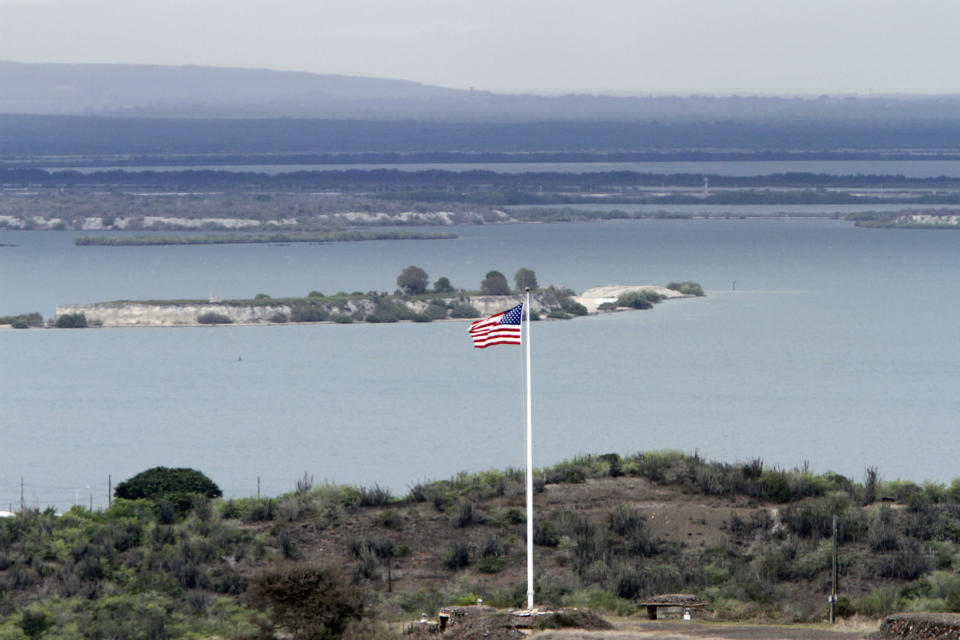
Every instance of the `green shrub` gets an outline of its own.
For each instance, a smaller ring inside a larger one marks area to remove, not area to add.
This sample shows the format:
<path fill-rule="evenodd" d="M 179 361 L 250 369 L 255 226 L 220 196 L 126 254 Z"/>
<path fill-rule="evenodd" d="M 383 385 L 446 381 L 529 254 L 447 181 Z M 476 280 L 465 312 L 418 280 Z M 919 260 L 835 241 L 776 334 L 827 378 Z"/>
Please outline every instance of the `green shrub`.
<path fill-rule="evenodd" d="M 478 561 L 475 566 L 477 570 L 481 572 L 481 573 L 494 574 L 502 571 L 504 564 L 503 559 L 493 556 L 485 557 Z"/>
<path fill-rule="evenodd" d="M 897 532 L 893 522 L 893 511 L 886 505 L 881 505 L 870 522 L 868 532 L 868 542 L 872 550 L 880 552 L 889 551 L 897 551 L 900 547 Z"/>
<path fill-rule="evenodd" d="M 392 501 L 392 494 L 389 488 L 383 487 L 376 483 L 373 487 L 357 487 L 357 492 L 355 498 L 355 504 L 362 507 L 379 506 L 384 506 L 388 504 Z"/>
<path fill-rule="evenodd" d="M 333 322 L 341 324 L 348 324 L 353 323 L 353 319 L 350 315 L 338 314 L 333 317 Z"/>
<path fill-rule="evenodd" d="M 609 513 L 608 520 L 608 527 L 612 532 L 621 537 L 631 537 L 643 531 L 644 525 L 644 518 L 636 508 L 625 505 L 618 505 Z"/>
<path fill-rule="evenodd" d="M 340 569 L 330 566 L 307 566 L 299 565 L 271 571 L 258 576 L 253 585 L 252 601 L 267 611 L 275 623 L 290 630 L 295 638 L 322 640 L 333 640 L 341 638 L 348 626 L 354 621 L 362 619 L 364 611 L 364 597 L 359 587 L 351 584 Z"/>
<path fill-rule="evenodd" d="M 453 318 L 463 319 L 476 318 L 480 317 L 480 312 L 473 306 L 467 303 L 458 303 L 450 310 L 450 317 Z"/>
<path fill-rule="evenodd" d="M 679 282 L 671 282 L 666 285 L 666 288 L 673 290 L 686 295 L 691 295 L 701 297 L 705 295 L 704 291 L 699 283 L 691 281 Z"/>
<path fill-rule="evenodd" d="M 470 562 L 470 550 L 467 544 L 460 540 L 455 540 L 443 551 L 443 565 L 452 570 L 457 570 L 469 566 Z"/>
<path fill-rule="evenodd" d="M 449 293 L 454 291 L 454 287 L 452 285 L 450 281 L 447 277 L 440 277 L 435 281 L 433 289 L 434 293 Z"/>
<path fill-rule="evenodd" d="M 623 293 L 616 299 L 616 307 L 627 307 L 637 309 L 650 309 L 653 305 L 662 299 L 660 295 L 652 291 L 644 290 Z"/>
<path fill-rule="evenodd" d="M 892 586 L 880 588 L 853 602 L 853 607 L 856 612 L 873 618 L 881 617 L 889 614 L 902 608 L 899 588 Z"/>
<path fill-rule="evenodd" d="M 586 307 L 569 297 L 565 297 L 560 300 L 561 307 L 565 312 L 575 316 L 583 316 L 588 314 Z"/>
<path fill-rule="evenodd" d="M 41 315 L 35 312 L 13 316 L 0 316 L 0 325 L 6 324 L 10 325 L 14 328 L 18 328 L 39 327 L 43 325 L 43 320 Z"/>
<path fill-rule="evenodd" d="M 70 313 L 57 316 L 55 324 L 56 328 L 88 328 L 88 323 L 85 314 L 81 312 L 82 313 Z"/>
<path fill-rule="evenodd" d="M 589 630 L 611 630 L 615 627 L 595 613 L 576 609 L 570 609 L 547 614 L 548 615 L 537 616 L 532 628 L 536 630 L 571 628 Z"/>
<path fill-rule="evenodd" d="M 562 605 L 566 607 L 574 607 L 582 609 L 606 611 L 618 615 L 624 616 L 631 615 L 636 612 L 636 607 L 629 602 L 622 599 L 598 586 L 594 585 L 586 589 L 576 591 L 562 598 Z"/>
<path fill-rule="evenodd" d="M 447 310 L 445 304 L 441 301 L 434 300 L 424 309 L 423 313 L 432 320 L 439 320 L 447 318 Z"/>
<path fill-rule="evenodd" d="M 129 479 L 118 484 L 115 489 L 114 494 L 117 498 L 123 498 L 133 500 L 141 498 L 152 498 L 165 494 L 198 494 L 213 498 L 222 497 L 222 492 L 216 484 L 199 471 L 187 468 L 177 468 L 155 467 L 138 474 Z"/>
<path fill-rule="evenodd" d="M 448 604 L 447 596 L 434 586 L 427 586 L 411 591 L 403 591 L 398 597 L 399 605 L 405 612 L 419 615 L 421 612 L 434 611 Z"/>
<path fill-rule="evenodd" d="M 251 500 L 245 513 L 244 520 L 250 522 L 257 522 L 272 521 L 276 519 L 278 510 L 278 502 L 273 498 L 256 498 Z"/>
<path fill-rule="evenodd" d="M 54 622 L 50 619 L 44 611 L 36 611 L 28 609 L 22 612 L 21 617 L 17 624 L 28 638 L 39 638 Z"/>
<path fill-rule="evenodd" d="M 268 322 L 275 323 L 286 323 L 289 319 L 287 315 L 281 312 L 278 312 L 271 315 Z"/>
<path fill-rule="evenodd" d="M 212 312 L 207 312 L 198 315 L 196 321 L 200 324 L 216 325 L 217 324 L 227 324 L 232 323 L 232 319 L 224 314 Z"/>
<path fill-rule="evenodd" d="M 293 322 L 321 322 L 325 321 L 329 318 L 329 314 L 323 306 L 309 302 L 300 302 L 294 304 L 291 309 L 289 319 Z"/>
<path fill-rule="evenodd" d="M 762 496 L 774 502 L 785 503 L 789 502 L 792 498 L 792 494 L 786 472 L 776 469 L 763 472 L 761 478 Z"/>
<path fill-rule="evenodd" d="M 478 521 L 477 512 L 472 502 L 467 501 L 460 503 L 460 507 L 457 511 L 457 516 L 454 522 L 455 525 L 461 528 L 468 527 Z"/>
<path fill-rule="evenodd" d="M 877 554 L 878 576 L 886 578 L 892 578 L 900 580 L 915 580 L 919 578 L 930 569 L 930 559 L 925 555 L 911 551 L 881 554 Z"/>
<path fill-rule="evenodd" d="M 423 323 L 432 321 L 431 317 L 425 313 L 413 313 L 410 319 L 414 322 Z"/>
<path fill-rule="evenodd" d="M 390 508 L 382 511 L 377 518 L 377 524 L 386 528 L 400 531 L 403 527 L 403 516 L 395 509 Z"/>

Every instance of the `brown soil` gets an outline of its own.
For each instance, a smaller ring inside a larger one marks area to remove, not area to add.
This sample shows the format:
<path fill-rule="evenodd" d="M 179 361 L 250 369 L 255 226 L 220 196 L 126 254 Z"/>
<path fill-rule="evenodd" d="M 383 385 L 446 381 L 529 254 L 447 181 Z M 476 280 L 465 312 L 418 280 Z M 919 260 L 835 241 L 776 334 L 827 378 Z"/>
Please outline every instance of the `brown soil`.
<path fill-rule="evenodd" d="M 354 536 L 389 537 L 394 543 L 408 546 L 412 555 L 395 561 L 391 569 L 393 589 L 415 588 L 429 584 L 445 584 L 454 574 L 440 562 L 440 552 L 456 540 L 478 546 L 493 529 L 514 540 L 504 561 L 505 569 L 497 574 L 476 574 L 477 578 L 490 587 L 515 584 L 525 580 L 525 524 L 509 525 L 503 530 L 473 525 L 461 528 L 454 525 L 456 506 L 441 512 L 428 502 L 388 507 L 399 516 L 400 525 L 386 529 L 378 520 L 383 508 L 368 508 L 349 515 L 341 524 L 320 530 L 311 521 L 294 525 L 299 549 L 307 561 L 331 561 L 348 567 L 353 560 L 347 553 L 347 541 Z M 602 521 L 616 505 L 626 504 L 638 509 L 646 519 L 645 526 L 653 538 L 679 543 L 688 551 L 731 543 L 726 524 L 734 512 L 746 519 L 752 511 L 770 509 L 750 503 L 745 499 L 714 498 L 684 494 L 675 487 L 656 485 L 638 477 L 592 480 L 577 484 L 551 484 L 535 496 L 535 509 L 538 519 L 560 510 L 577 512 Z M 569 570 L 558 562 L 561 551 L 553 548 L 535 547 L 537 571 L 570 579 Z M 523 511 L 526 503 L 521 490 L 511 495 L 495 498 L 478 505 L 481 518 L 488 518 L 498 510 L 512 507 Z"/>
<path fill-rule="evenodd" d="M 289 523 L 272 523 L 271 528 L 288 527 L 301 561 L 339 564 L 352 573 L 360 564 L 349 552 L 349 541 L 363 538 L 389 541 L 392 546 L 409 548 L 409 554 L 380 565 L 373 580 L 362 580 L 391 607 L 384 612 L 389 618 L 404 615 L 392 594 L 433 589 L 448 592 L 453 581 L 460 580 L 460 593 L 492 593 L 513 591 L 525 582 L 525 523 L 509 524 L 504 515 L 511 508 L 522 514 L 526 505 L 522 485 L 510 484 L 502 496 L 476 502 L 474 523 L 457 527 L 458 504 L 449 504 L 441 511 L 431 502 L 395 504 L 385 507 L 348 508 L 339 518 L 330 519 L 318 514 Z M 752 534 L 737 536 L 728 526 L 734 513 L 744 522 L 759 512 L 769 515 L 777 523 L 779 506 L 745 497 L 717 497 L 688 493 L 676 486 L 655 484 L 638 477 L 605 478 L 578 483 L 549 484 L 535 496 L 536 518 L 545 519 L 559 511 L 575 512 L 605 527 L 610 512 L 620 504 L 635 508 L 643 515 L 650 537 L 670 543 L 669 550 L 649 562 L 695 562 L 701 552 L 719 548 L 742 557 L 764 552 L 764 541 Z M 696 613 L 694 622 L 676 625 L 668 619 L 648 623 L 639 618 L 618 624 L 618 631 L 605 635 L 538 635 L 544 640 L 566 638 L 673 638 L 702 637 L 729 638 L 862 638 L 876 631 L 879 623 L 871 623 L 871 628 L 841 631 L 798 627 L 729 627 L 719 622 L 740 615 L 755 616 L 758 611 L 714 611 L 709 609 Z M 550 577 L 556 584 L 577 585 L 568 552 L 562 548 L 537 546 L 534 554 L 538 581 Z M 831 585 L 826 570 L 797 584 L 798 589 L 789 596 L 797 607 L 813 620 L 826 613 L 825 601 Z M 507 547 L 501 571 L 486 574 L 477 569 L 478 550 L 494 535 Z M 470 545 L 474 563 L 465 571 L 454 571 L 443 565 L 443 552 L 456 542 Z M 844 581 L 842 594 L 852 600 L 877 587 L 869 581 L 850 574 Z M 437 611 L 426 611 L 433 618 Z"/>

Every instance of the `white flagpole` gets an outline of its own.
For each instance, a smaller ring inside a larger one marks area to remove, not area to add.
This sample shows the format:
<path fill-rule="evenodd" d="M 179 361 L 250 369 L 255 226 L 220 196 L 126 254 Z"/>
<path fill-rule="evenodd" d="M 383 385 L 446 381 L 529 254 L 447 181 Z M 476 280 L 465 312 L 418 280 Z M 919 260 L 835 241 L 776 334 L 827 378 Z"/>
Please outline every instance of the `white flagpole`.
<path fill-rule="evenodd" d="M 530 288 L 526 286 L 526 299 L 525 303 L 526 319 L 525 352 L 526 362 L 526 500 L 527 548 L 527 608 L 532 611 L 534 607 L 533 540 L 533 474 L 532 451 L 532 420 L 531 389 L 531 351 L 530 328 Z"/>

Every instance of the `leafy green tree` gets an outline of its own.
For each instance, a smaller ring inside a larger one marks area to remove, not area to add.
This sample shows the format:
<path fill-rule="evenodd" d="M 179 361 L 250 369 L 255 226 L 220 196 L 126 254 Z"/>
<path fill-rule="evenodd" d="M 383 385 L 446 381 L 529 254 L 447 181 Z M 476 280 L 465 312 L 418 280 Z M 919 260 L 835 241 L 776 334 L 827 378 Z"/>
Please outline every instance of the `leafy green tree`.
<path fill-rule="evenodd" d="M 485 276 L 485 278 L 505 278 L 504 274 L 496 270 L 490 270 Z"/>
<path fill-rule="evenodd" d="M 117 485 L 114 492 L 115 497 L 129 499 L 152 498 L 172 493 L 200 494 L 211 498 L 222 497 L 222 491 L 216 484 L 201 472 L 187 468 L 168 468 L 160 466 L 146 470 Z"/>
<path fill-rule="evenodd" d="M 263 301 L 270 300 L 271 296 L 268 294 L 263 293 L 259 293 L 255 295 L 254 300 L 257 301 Z"/>
<path fill-rule="evenodd" d="M 63 314 L 57 317 L 56 322 L 56 328 L 85 328 L 89 326 L 85 314 L 81 312 L 82 313 L 73 313 Z"/>
<path fill-rule="evenodd" d="M 505 276 L 496 272 L 489 272 L 487 276 L 481 283 L 481 291 L 487 295 L 506 295 L 510 294 L 510 288 Z M 496 275 L 490 275 L 491 273 Z"/>
<path fill-rule="evenodd" d="M 450 281 L 447 277 L 440 277 L 434 284 L 433 291 L 436 293 L 446 293 L 453 292 L 454 288 Z"/>
<path fill-rule="evenodd" d="M 532 269 L 522 268 L 516 272 L 514 277 L 516 288 L 520 291 L 522 291 L 529 287 L 531 291 L 537 289 L 538 285 L 535 273 Z"/>
<path fill-rule="evenodd" d="M 428 275 L 424 270 L 417 266 L 411 265 L 404 269 L 397 278 L 397 286 L 402 290 L 411 294 L 421 294 L 426 292 L 428 281 Z"/>

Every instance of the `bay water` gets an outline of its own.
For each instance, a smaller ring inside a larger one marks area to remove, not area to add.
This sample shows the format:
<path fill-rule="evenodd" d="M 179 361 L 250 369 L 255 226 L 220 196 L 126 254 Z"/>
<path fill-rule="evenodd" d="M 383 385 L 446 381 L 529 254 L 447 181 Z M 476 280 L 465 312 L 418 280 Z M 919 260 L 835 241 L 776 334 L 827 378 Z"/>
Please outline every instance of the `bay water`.
<path fill-rule="evenodd" d="M 0 315 L 38 310 L 49 318 L 57 304 L 103 300 L 305 295 L 308 291 L 393 291 L 398 272 L 412 263 L 463 288 L 477 288 L 486 271 L 533 268 L 541 285 L 558 284 L 580 291 L 601 284 L 664 284 L 672 280 L 698 280 L 708 297 L 664 302 L 655 309 L 533 324 L 534 457 L 538 467 L 580 454 L 676 449 L 731 462 L 762 458 L 767 467 L 804 465 L 861 479 L 867 466 L 877 466 L 882 477 L 947 482 L 959 475 L 957 433 L 960 345 L 955 324 L 960 316 L 960 234 L 952 231 L 863 229 L 833 219 L 732 220 L 651 220 L 461 227 L 456 240 L 273 245 L 131 247 L 75 247 L 74 232 L 0 231 L 0 263 Z M 233 496 L 269 495 L 290 491 L 305 471 L 319 481 L 389 486 L 397 495 L 419 480 L 444 478 L 460 471 L 524 465 L 520 350 L 512 347 L 473 350 L 463 321 L 423 324 L 0 331 L 0 510 L 19 504 L 21 477 L 28 505 L 106 504 L 108 474 L 115 483 L 154 465 L 197 467 Z"/>
<path fill-rule="evenodd" d="M 901 175 L 909 178 L 960 177 L 960 160 L 947 159 L 905 160 L 842 160 L 660 161 L 634 162 L 517 162 L 405 163 L 309 164 L 183 165 L 121 165 L 97 167 L 68 167 L 49 165 L 40 168 L 52 171 L 68 170 L 83 173 L 120 170 L 133 172 L 150 171 L 230 171 L 264 173 L 271 175 L 303 171 L 360 171 L 383 170 L 412 171 L 491 171 L 501 173 L 551 172 L 570 173 L 595 173 L 617 171 L 629 171 L 648 174 L 699 174 L 743 177 L 795 172 L 834 175 Z"/>

